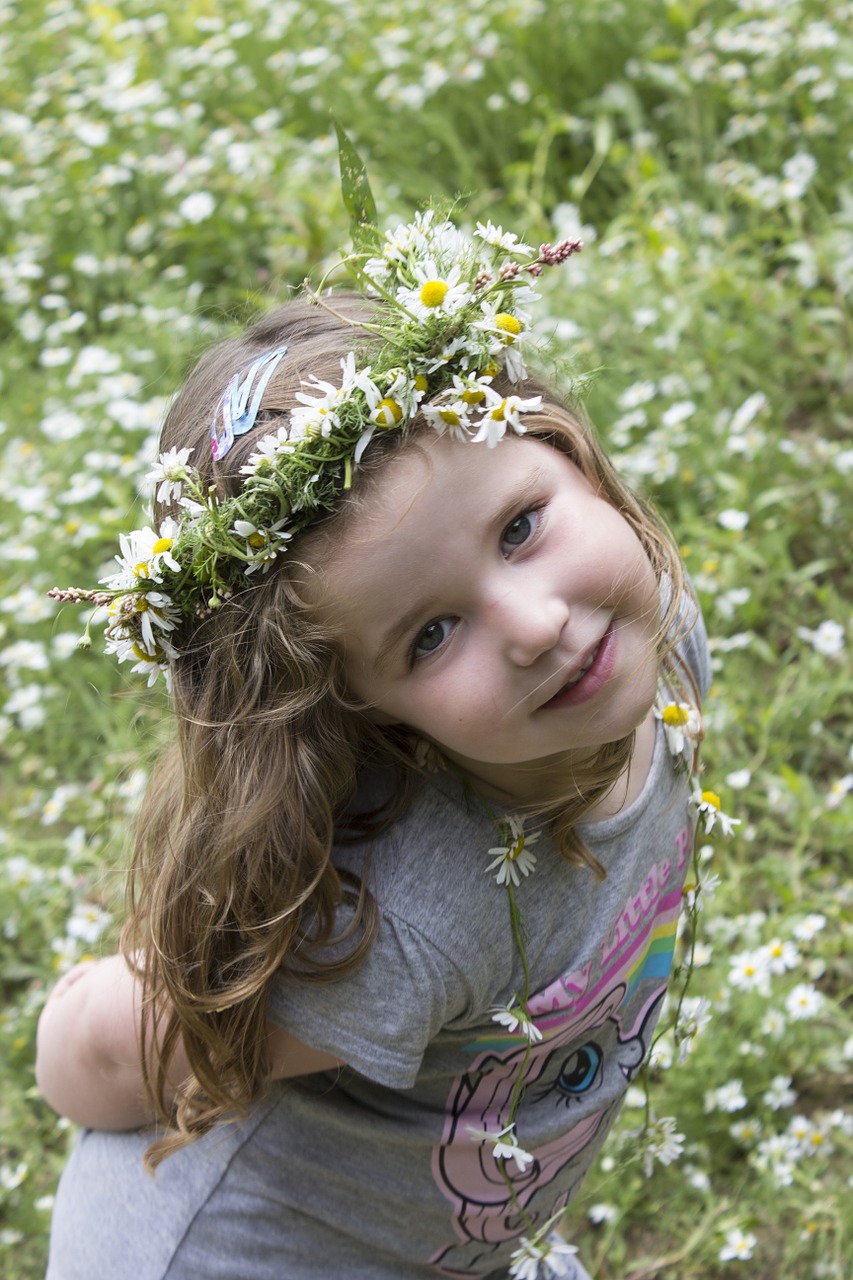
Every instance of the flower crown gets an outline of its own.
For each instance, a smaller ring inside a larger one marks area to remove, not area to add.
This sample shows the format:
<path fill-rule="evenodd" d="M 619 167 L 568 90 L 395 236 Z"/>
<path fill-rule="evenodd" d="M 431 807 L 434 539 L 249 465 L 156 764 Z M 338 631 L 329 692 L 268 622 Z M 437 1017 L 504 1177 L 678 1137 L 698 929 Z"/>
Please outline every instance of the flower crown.
<path fill-rule="evenodd" d="M 499 372 L 518 384 L 527 377 L 524 353 L 531 337 L 529 308 L 538 297 L 531 283 L 545 268 L 561 263 L 582 247 L 580 239 L 541 245 L 537 252 L 489 220 L 469 236 L 430 209 L 382 236 L 376 229 L 376 210 L 363 167 L 345 136 L 340 134 L 343 197 L 351 216 L 353 251 L 341 261 L 375 305 L 371 319 L 349 323 L 364 331 L 372 353 L 370 364 L 361 365 L 354 349 L 342 359 L 339 386 L 312 376 L 295 395 L 299 403 L 284 425 L 261 439 L 240 472 L 245 478 L 238 495 L 223 500 L 190 464 L 190 447 L 166 451 L 145 479 L 155 484 L 157 501 L 175 504 L 179 515 L 120 537 L 119 571 L 102 580 L 103 590 L 55 589 L 48 593 L 56 599 L 107 607 L 106 649 L 154 682 L 161 671 L 170 684 L 170 663 L 181 656 L 173 635 L 186 617 L 205 617 L 271 565 L 294 535 L 334 507 L 375 434 L 406 430 L 419 413 L 438 433 L 493 447 L 509 431 L 524 434 L 523 414 L 541 409 L 541 396 L 502 395 L 493 384 Z M 254 428 L 267 385 L 288 351 L 282 344 L 233 377 L 217 407 L 211 427 L 212 457 L 220 463 L 238 437 Z M 322 295 L 330 271 L 310 297 L 337 315 Z"/>

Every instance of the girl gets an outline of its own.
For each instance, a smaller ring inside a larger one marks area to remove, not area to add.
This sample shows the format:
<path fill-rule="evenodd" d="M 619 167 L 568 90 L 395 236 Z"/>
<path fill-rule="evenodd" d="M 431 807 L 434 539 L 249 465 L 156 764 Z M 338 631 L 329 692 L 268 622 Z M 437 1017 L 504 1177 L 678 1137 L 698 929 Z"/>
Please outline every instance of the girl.
<path fill-rule="evenodd" d="M 58 1189 L 48 1279 L 220 1280 L 414 1280 L 418 1277 L 587 1276 L 554 1227 L 596 1156 L 649 1049 L 667 985 L 697 804 L 714 824 L 715 799 L 689 792 L 709 671 L 704 631 L 670 537 L 623 484 L 583 423 L 548 386 L 524 380 L 533 278 L 580 247 L 576 241 L 532 251 L 489 223 L 471 239 L 428 213 L 370 245 L 363 230 L 357 267 L 368 293 L 294 302 L 204 357 L 168 414 L 155 479 L 158 525 L 123 538 L 118 572 L 101 592 L 56 593 L 109 605 L 108 647 L 154 679 L 162 669 L 173 691 L 178 740 L 153 780 L 140 821 L 121 954 L 71 971 L 48 999 L 40 1024 L 37 1077 L 48 1102 L 83 1128 Z"/>

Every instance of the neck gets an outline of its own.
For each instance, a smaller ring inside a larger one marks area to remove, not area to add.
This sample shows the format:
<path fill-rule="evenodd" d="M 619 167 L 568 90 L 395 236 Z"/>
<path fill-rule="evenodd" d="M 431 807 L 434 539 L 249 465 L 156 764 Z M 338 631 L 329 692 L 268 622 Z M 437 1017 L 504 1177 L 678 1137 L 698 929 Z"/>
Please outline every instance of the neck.
<path fill-rule="evenodd" d="M 592 798 L 592 804 L 582 814 L 582 821 L 594 821 L 613 816 L 629 806 L 639 795 L 649 771 L 654 749 L 656 723 L 651 710 L 636 730 L 627 760 L 614 779 L 601 784 L 602 766 L 596 763 L 599 751 L 568 754 L 520 764 L 498 764 L 474 762 L 445 751 L 447 758 L 483 798 L 507 808 L 546 808 L 555 804 L 580 802 L 585 794 Z"/>

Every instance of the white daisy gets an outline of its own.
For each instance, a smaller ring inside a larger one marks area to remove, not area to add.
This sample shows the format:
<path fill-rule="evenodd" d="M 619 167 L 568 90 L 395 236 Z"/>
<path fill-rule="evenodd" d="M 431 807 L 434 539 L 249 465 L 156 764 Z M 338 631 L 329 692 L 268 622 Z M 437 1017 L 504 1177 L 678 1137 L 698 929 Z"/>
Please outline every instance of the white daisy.
<path fill-rule="evenodd" d="M 684 902 L 687 909 L 701 911 L 707 901 L 711 900 L 719 887 L 720 883 L 720 875 L 712 873 L 695 883 L 685 884 L 683 891 Z"/>
<path fill-rule="evenodd" d="M 527 371 L 522 347 L 530 340 L 531 332 L 527 326 L 527 317 L 520 307 L 522 299 L 517 296 L 523 292 L 519 289 L 513 292 L 513 312 L 499 311 L 493 304 L 483 302 L 482 307 L 484 318 L 474 326 L 488 336 L 491 355 L 501 355 L 510 381 L 517 382 L 527 379 Z"/>
<path fill-rule="evenodd" d="M 254 475 L 257 471 L 259 465 L 264 462 L 272 462 L 295 447 L 299 442 L 299 438 L 293 435 L 289 426 L 282 426 L 277 431 L 262 438 L 258 443 L 255 451 L 250 456 L 248 462 L 240 468 L 240 473 L 249 476 Z"/>
<path fill-rule="evenodd" d="M 537 396 L 524 399 L 515 395 L 503 397 L 490 386 L 484 386 L 486 407 L 480 420 L 477 432 L 472 439 L 474 444 L 485 440 L 489 448 L 494 446 L 506 435 L 507 427 L 511 427 L 517 435 L 524 435 L 526 428 L 519 418 L 522 413 L 540 411 L 542 406 L 542 396 Z"/>
<path fill-rule="evenodd" d="M 370 414 L 370 424 L 358 439 L 353 456 L 353 462 L 357 465 L 377 430 L 392 429 L 403 425 L 413 417 L 427 389 L 427 379 L 422 375 L 418 375 L 413 379 L 402 371 L 398 371 L 386 387 L 380 399 L 372 407 Z"/>
<path fill-rule="evenodd" d="M 156 501 L 163 503 L 168 503 L 180 496 L 183 484 L 189 477 L 187 463 L 193 448 L 172 449 L 160 454 L 158 461 L 147 474 L 144 480 L 148 483 L 158 485 L 156 492 Z"/>
<path fill-rule="evenodd" d="M 691 803 L 697 812 L 704 820 L 704 833 L 709 834 L 718 822 L 724 835 L 729 836 L 733 834 L 734 827 L 741 824 L 741 820 L 732 818 L 722 812 L 720 797 L 712 791 L 702 789 L 696 781 L 691 796 Z"/>
<path fill-rule="evenodd" d="M 414 266 L 414 284 L 410 287 L 400 287 L 397 291 L 397 303 L 420 321 L 425 321 L 437 316 L 449 316 L 455 314 L 470 297 L 468 281 L 462 281 L 459 265 L 453 266 L 449 272 L 442 272 L 435 260 L 428 259 Z"/>
<path fill-rule="evenodd" d="M 721 1261 L 738 1260 L 748 1260 L 752 1258 L 757 1239 L 752 1233 L 744 1233 L 739 1229 L 735 1228 L 727 1232 L 725 1245 L 719 1252 L 718 1256 Z"/>
<path fill-rule="evenodd" d="M 423 360 L 424 372 L 429 375 L 451 363 L 467 364 L 468 368 L 475 368 L 488 358 L 488 353 L 482 350 L 472 339 L 470 335 L 459 335 L 448 343 L 434 356 Z"/>
<path fill-rule="evenodd" d="M 530 1239 L 522 1235 L 519 1248 L 513 1251 L 509 1273 L 513 1280 L 550 1280 L 554 1277 L 570 1276 L 573 1272 L 566 1260 L 576 1254 L 577 1248 L 559 1239 L 553 1232 L 546 1240 Z"/>
<path fill-rule="evenodd" d="M 795 1021 L 804 1020 L 816 1016 L 823 1008 L 826 999 L 821 992 L 810 983 L 802 983 L 795 986 L 788 995 L 786 999 L 786 1010 L 791 1019 Z"/>
<path fill-rule="evenodd" d="M 497 1132 L 477 1129 L 472 1126 L 468 1126 L 468 1132 L 475 1141 L 492 1143 L 492 1153 L 495 1159 L 513 1160 L 519 1172 L 523 1174 L 533 1161 L 535 1157 L 521 1147 L 516 1136 L 514 1123 Z"/>
<path fill-rule="evenodd" d="M 702 726 L 701 717 L 697 709 L 688 704 L 672 702 L 662 706 L 655 705 L 653 709 L 655 717 L 662 721 L 669 751 L 673 756 L 678 757 L 683 754 L 687 741 L 694 742 L 701 738 Z"/>
<path fill-rule="evenodd" d="M 292 410 L 290 417 L 290 437 L 298 440 L 314 436 L 330 437 L 332 430 L 340 423 L 336 412 L 358 389 L 364 394 L 371 412 L 382 398 L 380 390 L 370 379 L 370 366 L 363 370 L 356 370 L 354 352 L 350 352 L 341 360 L 342 376 L 341 386 L 337 387 L 313 375 L 304 385 L 313 386 L 322 393 L 319 397 L 297 391 L 296 398 L 302 407 Z"/>
<path fill-rule="evenodd" d="M 523 830 L 523 818 L 509 816 L 508 823 L 509 844 L 489 849 L 488 856 L 492 858 L 486 871 L 498 869 L 495 878 L 497 883 L 519 885 L 521 876 L 526 877 L 534 870 L 537 856 L 531 852 L 529 847 L 539 839 L 541 832 L 536 832 L 526 837 Z"/>
<path fill-rule="evenodd" d="M 246 520 L 237 519 L 231 532 L 246 540 L 246 551 L 252 558 L 245 570 L 246 575 L 253 573 L 260 569 L 266 571 L 284 544 L 291 538 L 293 534 L 282 531 L 287 520 L 283 518 L 267 528 L 261 528 Z"/>
<path fill-rule="evenodd" d="M 164 564 L 174 572 L 179 572 L 180 566 L 171 553 L 179 532 L 179 524 L 169 516 L 156 532 L 148 526 L 119 536 L 121 554 L 114 557 L 121 571 L 101 581 L 113 590 L 124 591 L 132 588 L 141 580 L 162 583 L 162 568 Z"/>
<path fill-rule="evenodd" d="M 429 209 L 422 212 L 417 212 L 412 222 L 407 224 L 400 224 L 392 230 L 386 230 L 382 251 L 383 259 L 390 263 L 404 263 L 412 253 L 421 254 L 427 252 L 429 231 L 435 212 Z"/>
<path fill-rule="evenodd" d="M 452 399 L 446 396 L 438 397 L 430 404 L 422 407 L 421 412 L 427 421 L 439 435 L 448 434 L 453 438 L 462 442 L 470 440 L 474 430 L 474 426 L 469 415 L 471 409 L 462 399 Z"/>
<path fill-rule="evenodd" d="M 517 1003 L 511 1003 L 506 1006 L 496 1006 L 490 1011 L 492 1020 L 506 1027 L 513 1034 L 518 1028 L 531 1044 L 541 1041 L 543 1037 L 542 1033 L 524 1009 Z"/>
<path fill-rule="evenodd" d="M 518 241 L 516 234 L 511 232 L 504 232 L 502 226 L 496 226 L 489 220 L 485 225 L 480 222 L 477 223 L 474 233 L 492 247 L 500 249 L 505 252 L 521 256 L 533 254 L 533 248 Z"/>

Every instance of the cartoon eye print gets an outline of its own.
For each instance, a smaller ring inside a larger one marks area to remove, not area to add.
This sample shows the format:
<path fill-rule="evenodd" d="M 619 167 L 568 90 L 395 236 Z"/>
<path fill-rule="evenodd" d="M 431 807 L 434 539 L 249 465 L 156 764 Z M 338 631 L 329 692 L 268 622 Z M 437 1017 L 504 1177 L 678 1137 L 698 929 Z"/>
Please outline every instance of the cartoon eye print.
<path fill-rule="evenodd" d="M 603 1053 L 601 1047 L 594 1042 L 590 1041 L 574 1050 L 564 1061 L 555 1080 L 547 1092 L 555 1092 L 561 1094 L 566 1106 L 570 1105 L 572 1100 L 590 1092 L 598 1085 L 603 1063 Z"/>
<path fill-rule="evenodd" d="M 542 1075 L 549 1078 L 541 1079 L 538 1087 L 531 1091 L 530 1102 L 538 1103 L 553 1095 L 557 1105 L 569 1107 L 584 1100 L 587 1096 L 598 1091 L 604 1082 L 606 1055 L 602 1044 L 591 1040 L 572 1047 L 564 1056 L 552 1054 Z"/>

